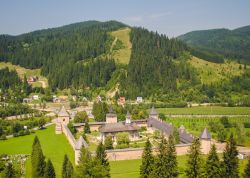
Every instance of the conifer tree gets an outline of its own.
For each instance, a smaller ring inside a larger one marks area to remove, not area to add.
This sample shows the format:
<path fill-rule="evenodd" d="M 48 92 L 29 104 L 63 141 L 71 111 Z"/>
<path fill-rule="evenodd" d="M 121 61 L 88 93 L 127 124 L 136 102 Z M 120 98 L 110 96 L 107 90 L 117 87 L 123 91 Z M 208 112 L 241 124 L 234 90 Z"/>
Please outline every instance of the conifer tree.
<path fill-rule="evenodd" d="M 215 145 L 213 144 L 211 147 L 211 148 L 206 161 L 205 172 L 207 178 L 216 178 L 221 176 L 221 164 L 219 160 L 219 158 L 217 154 Z"/>
<path fill-rule="evenodd" d="M 201 157 L 201 144 L 198 138 L 196 140 L 195 138 L 190 147 L 188 153 L 189 153 L 188 156 L 187 166 L 185 172 L 187 177 L 190 178 L 198 178 L 202 176 L 202 167 L 203 161 Z"/>
<path fill-rule="evenodd" d="M 15 175 L 15 171 L 13 167 L 12 163 L 8 163 L 3 174 L 3 178 L 15 178 L 16 176 Z"/>
<path fill-rule="evenodd" d="M 85 122 L 84 131 L 84 133 L 91 133 L 88 121 L 87 119 Z"/>
<path fill-rule="evenodd" d="M 227 177 L 228 178 L 238 178 L 239 176 L 239 169 L 238 171 L 239 166 L 239 162 L 238 157 L 237 158 L 238 153 L 236 145 L 236 142 L 233 136 L 233 134 L 231 134 L 229 139 L 226 145 L 226 147 L 223 154 L 223 176 Z"/>
<path fill-rule="evenodd" d="M 162 135 L 160 144 L 159 145 L 159 153 L 156 158 L 155 161 L 154 167 L 151 175 L 149 176 L 152 177 L 158 177 L 165 178 L 166 176 L 165 172 L 167 168 L 166 161 L 167 160 L 166 157 L 167 153 L 166 155 L 166 148 L 167 142 L 163 135 Z"/>
<path fill-rule="evenodd" d="M 64 158 L 62 169 L 62 178 L 72 178 L 73 174 L 73 168 L 72 164 L 69 159 L 67 155 L 65 155 Z"/>
<path fill-rule="evenodd" d="M 107 153 L 106 155 L 104 144 L 103 146 L 102 142 L 100 142 L 96 150 L 96 158 L 99 162 L 100 160 L 101 165 L 105 168 L 109 175 L 110 167 L 107 157 Z M 110 177 L 110 175 L 107 176 Z"/>
<path fill-rule="evenodd" d="M 32 167 L 32 177 L 36 178 L 43 177 L 44 175 L 45 165 L 46 167 L 45 156 L 43 154 L 41 147 L 40 142 L 37 136 L 34 139 L 32 147 L 31 159 Z"/>
<path fill-rule="evenodd" d="M 92 164 L 93 160 L 90 153 L 86 148 L 82 147 L 80 151 L 80 156 L 77 169 L 76 176 L 78 178 L 83 178 L 90 177 L 92 170 Z"/>
<path fill-rule="evenodd" d="M 142 163 L 140 167 L 140 177 L 143 178 L 148 178 L 152 172 L 153 171 L 154 159 L 152 152 L 152 146 L 149 140 L 150 139 L 147 139 L 144 149 L 142 156 Z"/>
<path fill-rule="evenodd" d="M 26 96 L 30 94 L 28 93 L 30 93 L 32 89 L 30 85 L 28 84 L 26 75 L 24 75 L 23 88 L 23 92 L 24 92 Z"/>
<path fill-rule="evenodd" d="M 178 177 L 178 170 L 177 161 L 175 145 L 175 139 L 171 134 L 169 137 L 167 146 L 166 151 L 167 151 L 166 154 L 167 154 L 166 157 L 166 166 L 167 168 L 165 172 L 167 178 L 168 177 L 172 177 L 170 178 Z"/>
<path fill-rule="evenodd" d="M 104 145 L 104 146 L 106 150 L 111 149 L 113 149 L 113 143 L 112 136 L 108 136 L 105 138 Z"/>
<path fill-rule="evenodd" d="M 244 173 L 244 178 L 250 178 L 250 159 L 248 159 L 248 162 L 245 168 Z"/>
<path fill-rule="evenodd" d="M 48 162 L 47 162 L 44 174 L 44 178 L 55 178 L 56 177 L 54 167 L 50 159 L 48 159 Z"/>

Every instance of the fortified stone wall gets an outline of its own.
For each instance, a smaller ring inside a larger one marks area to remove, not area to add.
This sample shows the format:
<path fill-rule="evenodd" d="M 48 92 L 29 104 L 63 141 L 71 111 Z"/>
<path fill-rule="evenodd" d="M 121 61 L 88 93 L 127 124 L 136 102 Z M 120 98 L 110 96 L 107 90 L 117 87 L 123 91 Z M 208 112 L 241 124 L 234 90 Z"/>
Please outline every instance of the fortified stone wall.
<path fill-rule="evenodd" d="M 68 140 L 73 149 L 75 150 L 76 142 L 76 141 L 74 137 L 67 126 L 63 124 L 62 125 L 62 130 L 64 134 Z"/>

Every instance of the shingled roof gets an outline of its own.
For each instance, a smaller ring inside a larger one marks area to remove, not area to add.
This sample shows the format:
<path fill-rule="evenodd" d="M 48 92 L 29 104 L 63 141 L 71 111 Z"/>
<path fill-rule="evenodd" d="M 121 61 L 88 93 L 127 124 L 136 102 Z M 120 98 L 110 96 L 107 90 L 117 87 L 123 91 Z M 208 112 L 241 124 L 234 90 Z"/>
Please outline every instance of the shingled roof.
<path fill-rule="evenodd" d="M 107 123 L 99 128 L 99 131 L 103 133 L 119 132 L 134 131 L 140 130 L 139 129 L 139 127 L 135 124 L 133 123 L 128 125 L 121 122 L 117 122 L 119 123 Z"/>
<path fill-rule="evenodd" d="M 84 140 L 82 136 L 80 136 L 79 140 L 76 142 L 75 149 L 79 149 L 78 150 L 82 148 L 82 146 L 86 148 L 88 147 L 88 145 L 85 140 Z"/>
<path fill-rule="evenodd" d="M 202 139 L 211 139 L 212 138 L 210 133 L 209 132 L 207 128 L 204 128 L 203 132 L 201 133 L 199 138 Z"/>
<path fill-rule="evenodd" d="M 164 133 L 164 134 L 168 136 L 172 134 L 173 133 L 174 127 L 171 125 L 165 122 L 163 122 L 153 118 L 149 118 L 151 119 L 148 119 L 148 123 L 147 123 L 149 127 L 153 127 L 159 130 Z M 194 138 L 193 135 L 192 135 L 188 133 L 184 130 L 179 129 L 179 133 L 180 141 L 183 143 L 190 143 L 192 142 Z"/>
<path fill-rule="evenodd" d="M 69 115 L 66 110 L 64 106 L 62 106 L 58 114 L 59 117 L 69 117 Z"/>
<path fill-rule="evenodd" d="M 115 117 L 116 115 L 116 114 L 113 110 L 112 106 L 110 106 L 109 111 L 110 112 L 106 114 L 106 117 Z"/>
<path fill-rule="evenodd" d="M 149 115 L 158 115 L 158 113 L 154 107 L 155 106 L 153 106 L 150 111 Z"/>

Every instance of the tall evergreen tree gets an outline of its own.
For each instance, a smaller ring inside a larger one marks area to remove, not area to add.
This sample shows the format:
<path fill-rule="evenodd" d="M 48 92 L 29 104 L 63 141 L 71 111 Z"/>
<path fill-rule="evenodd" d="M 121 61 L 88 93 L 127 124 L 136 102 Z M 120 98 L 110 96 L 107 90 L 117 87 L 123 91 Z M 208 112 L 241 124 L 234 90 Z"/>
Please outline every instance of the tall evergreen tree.
<path fill-rule="evenodd" d="M 187 166 L 185 172 L 187 177 L 190 178 L 200 178 L 202 175 L 203 161 L 201 157 L 201 144 L 198 138 L 196 140 L 195 138 L 190 147 L 188 153 L 189 153 L 188 156 Z"/>
<path fill-rule="evenodd" d="M 166 156 L 166 164 L 167 168 L 165 172 L 166 176 L 167 177 L 171 178 L 178 177 L 178 172 L 177 159 L 175 145 L 175 138 L 171 135 L 170 135 L 168 140 Z"/>
<path fill-rule="evenodd" d="M 223 176 L 227 177 L 228 178 L 238 178 L 239 176 L 239 163 L 238 156 L 237 158 L 238 153 L 236 145 L 236 142 L 233 136 L 233 134 L 231 134 L 229 139 L 226 145 L 226 147 L 223 154 Z"/>
<path fill-rule="evenodd" d="M 244 178 L 250 178 L 250 159 L 248 159 L 248 162 L 245 168 L 244 173 Z"/>
<path fill-rule="evenodd" d="M 167 147 L 167 142 L 163 135 L 162 135 L 160 144 L 159 145 L 159 153 L 156 158 L 155 161 L 154 167 L 151 175 L 149 176 L 152 177 L 158 177 L 165 178 L 166 176 L 165 172 L 167 168 L 166 159 L 167 161 L 166 154 L 167 156 L 167 152 L 166 145 Z"/>
<path fill-rule="evenodd" d="M 147 139 L 144 149 L 142 156 L 142 163 L 140 167 L 140 177 L 143 178 L 148 178 L 152 172 L 153 171 L 154 159 L 152 152 L 152 146 L 149 140 L 150 139 Z"/>
<path fill-rule="evenodd" d="M 86 148 L 82 147 L 80 151 L 80 156 L 77 169 L 76 176 L 78 178 L 84 178 L 89 177 L 91 176 L 92 168 L 92 164 L 93 160 L 90 153 Z"/>
<path fill-rule="evenodd" d="M 32 167 L 32 177 L 35 178 L 39 178 L 44 176 L 44 172 L 46 164 L 45 160 L 45 156 L 43 154 L 41 147 L 40 142 L 37 136 L 34 139 L 32 147 L 31 159 Z"/>
<path fill-rule="evenodd" d="M 23 86 L 23 91 L 27 97 L 29 95 L 32 89 L 28 82 L 27 83 L 27 79 L 26 75 L 24 75 Z"/>
<path fill-rule="evenodd" d="M 62 169 L 62 178 L 72 178 L 73 174 L 73 168 L 72 164 L 69 159 L 67 155 L 65 155 L 64 158 Z"/>
<path fill-rule="evenodd" d="M 106 150 L 111 149 L 113 149 L 113 143 L 112 136 L 108 136 L 105 138 L 104 145 Z"/>
<path fill-rule="evenodd" d="M 104 144 L 103 146 L 102 142 L 100 142 L 96 150 L 96 157 L 97 161 L 100 161 L 101 165 L 105 168 L 108 173 L 109 173 L 110 169 L 110 167 L 107 157 L 107 153 L 106 155 Z M 110 174 L 107 176 L 110 177 Z"/>
<path fill-rule="evenodd" d="M 215 145 L 213 144 L 211 147 L 210 151 L 207 158 L 205 169 L 205 173 L 207 178 L 217 178 L 221 176 L 221 164 L 219 160 L 219 158 L 217 154 Z"/>
<path fill-rule="evenodd" d="M 13 167 L 12 163 L 8 163 L 3 174 L 3 178 L 15 178 L 16 176 L 15 175 L 15 171 Z"/>
<path fill-rule="evenodd" d="M 44 174 L 44 178 L 55 178 L 56 177 L 54 167 L 50 159 L 48 159 L 48 162 L 47 162 Z"/>
<path fill-rule="evenodd" d="M 85 120 L 84 133 L 91 133 L 90 128 L 88 121 L 89 120 Z"/>

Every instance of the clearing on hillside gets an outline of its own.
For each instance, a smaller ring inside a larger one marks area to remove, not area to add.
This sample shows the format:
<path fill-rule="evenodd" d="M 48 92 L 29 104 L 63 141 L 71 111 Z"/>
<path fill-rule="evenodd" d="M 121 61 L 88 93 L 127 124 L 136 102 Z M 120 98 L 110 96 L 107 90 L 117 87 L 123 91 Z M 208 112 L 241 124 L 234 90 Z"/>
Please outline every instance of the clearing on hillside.
<path fill-rule="evenodd" d="M 119 63 L 126 64 L 128 64 L 130 59 L 132 45 L 130 41 L 130 34 L 129 36 L 131 29 L 127 27 L 116 31 L 111 32 L 111 34 L 114 38 L 115 36 L 114 44 L 112 44 L 113 47 L 117 41 L 117 39 L 121 41 L 123 44 L 123 48 L 120 49 L 115 51 L 112 51 L 112 55 L 115 60 Z"/>
<path fill-rule="evenodd" d="M 25 74 L 27 78 L 33 76 L 38 76 L 39 78 L 40 79 L 36 82 L 33 82 L 32 85 L 34 87 L 41 87 L 46 88 L 48 85 L 48 81 L 46 77 L 41 76 L 41 70 L 39 69 L 27 69 L 22 67 L 18 65 L 13 65 L 12 63 L 8 62 L 0 62 L 0 69 L 7 67 L 11 70 L 16 70 L 20 78 L 23 79 L 23 78 Z"/>
<path fill-rule="evenodd" d="M 203 60 L 196 57 L 192 57 L 190 61 L 191 65 L 195 67 L 198 70 L 200 79 L 202 83 L 208 84 L 216 82 L 227 79 L 231 78 L 229 77 L 237 76 L 241 75 L 244 71 L 244 66 L 241 64 L 239 64 L 233 61 L 225 61 L 225 63 L 219 64 L 220 63 L 215 63 Z M 240 70 L 240 65 L 241 65 L 241 69 Z"/>

